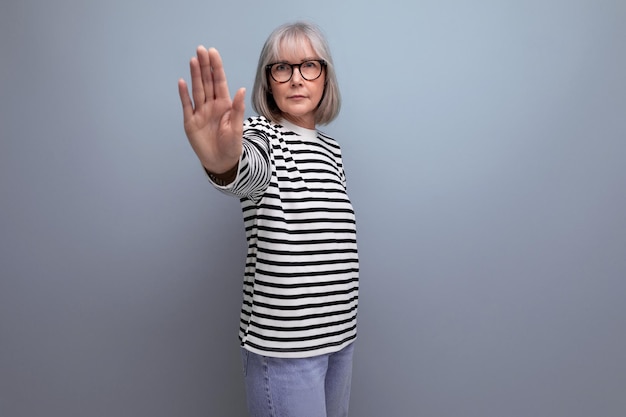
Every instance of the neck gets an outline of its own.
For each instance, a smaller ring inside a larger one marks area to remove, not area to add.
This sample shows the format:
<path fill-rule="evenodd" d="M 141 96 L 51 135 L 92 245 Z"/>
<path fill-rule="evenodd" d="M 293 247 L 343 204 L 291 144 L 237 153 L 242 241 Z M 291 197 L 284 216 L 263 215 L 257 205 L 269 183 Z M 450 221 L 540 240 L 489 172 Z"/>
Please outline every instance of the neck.
<path fill-rule="evenodd" d="M 282 117 L 289 122 L 297 126 L 307 129 L 315 130 L 315 120 L 314 115 L 308 115 L 300 117 L 291 115 L 283 112 Z"/>

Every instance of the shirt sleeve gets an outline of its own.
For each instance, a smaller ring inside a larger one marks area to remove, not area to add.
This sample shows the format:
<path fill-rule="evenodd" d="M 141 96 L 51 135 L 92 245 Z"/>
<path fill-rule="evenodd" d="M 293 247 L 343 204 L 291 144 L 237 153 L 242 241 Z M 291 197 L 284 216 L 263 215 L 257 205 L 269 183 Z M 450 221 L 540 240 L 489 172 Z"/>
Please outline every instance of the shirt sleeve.
<path fill-rule="evenodd" d="M 245 197 L 258 202 L 268 187 L 271 176 L 269 133 L 267 123 L 263 123 L 256 119 L 250 118 L 244 124 L 242 150 L 238 166 L 238 171 L 236 177 L 230 184 L 222 185 L 209 176 L 209 181 L 220 191 L 233 196 L 241 198 Z"/>

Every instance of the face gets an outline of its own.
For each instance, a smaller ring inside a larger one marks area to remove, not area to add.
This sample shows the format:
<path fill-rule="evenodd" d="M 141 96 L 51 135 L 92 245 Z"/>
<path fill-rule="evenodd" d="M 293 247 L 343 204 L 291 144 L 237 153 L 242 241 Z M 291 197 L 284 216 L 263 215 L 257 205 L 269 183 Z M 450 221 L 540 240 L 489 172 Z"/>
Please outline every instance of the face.
<path fill-rule="evenodd" d="M 299 71 L 298 67 L 294 67 L 291 79 L 289 81 L 282 83 L 277 82 L 268 75 L 269 83 L 273 97 L 278 107 L 282 112 L 285 119 L 299 126 L 310 129 L 315 129 L 315 112 L 320 102 L 323 95 L 326 76 L 324 68 L 322 74 L 316 79 L 309 81 L 304 79 Z M 314 51 L 308 40 L 303 43 L 302 47 L 295 51 L 290 48 L 289 49 L 283 48 L 276 62 L 283 62 L 291 64 L 299 64 L 305 61 L 310 60 L 319 59 L 319 57 Z"/>

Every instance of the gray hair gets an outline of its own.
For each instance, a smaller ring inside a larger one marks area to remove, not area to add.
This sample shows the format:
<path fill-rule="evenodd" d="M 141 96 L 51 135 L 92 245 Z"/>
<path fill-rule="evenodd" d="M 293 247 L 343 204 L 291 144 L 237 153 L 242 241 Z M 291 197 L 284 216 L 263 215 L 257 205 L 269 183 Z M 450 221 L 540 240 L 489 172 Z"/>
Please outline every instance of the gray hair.
<path fill-rule="evenodd" d="M 254 110 L 260 115 L 274 122 L 279 122 L 283 114 L 276 104 L 270 89 L 266 66 L 278 60 L 282 47 L 298 50 L 304 41 L 309 41 L 316 54 L 327 63 L 326 68 L 326 80 L 323 95 L 315 114 L 315 123 L 325 125 L 334 120 L 338 115 L 341 105 L 341 98 L 329 46 L 320 28 L 310 22 L 297 22 L 285 24 L 275 29 L 266 40 L 260 55 L 251 99 Z"/>

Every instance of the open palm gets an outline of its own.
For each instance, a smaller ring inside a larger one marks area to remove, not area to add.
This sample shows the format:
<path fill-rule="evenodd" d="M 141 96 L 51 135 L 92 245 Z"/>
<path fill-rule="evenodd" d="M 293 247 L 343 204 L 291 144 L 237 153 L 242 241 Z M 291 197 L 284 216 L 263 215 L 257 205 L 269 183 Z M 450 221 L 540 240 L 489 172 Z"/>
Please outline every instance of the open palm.
<path fill-rule="evenodd" d="M 218 51 L 213 48 L 207 49 L 201 46 L 197 50 L 197 57 L 193 57 L 190 62 L 192 100 L 189 93 L 187 83 L 181 78 L 178 83 L 180 97 L 183 108 L 184 127 L 185 132 L 194 151 L 206 169 L 210 172 L 218 174 L 231 170 L 238 162 L 241 154 L 242 146 L 245 89 L 239 89 L 231 101 L 222 61 Z"/>

